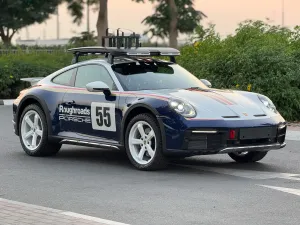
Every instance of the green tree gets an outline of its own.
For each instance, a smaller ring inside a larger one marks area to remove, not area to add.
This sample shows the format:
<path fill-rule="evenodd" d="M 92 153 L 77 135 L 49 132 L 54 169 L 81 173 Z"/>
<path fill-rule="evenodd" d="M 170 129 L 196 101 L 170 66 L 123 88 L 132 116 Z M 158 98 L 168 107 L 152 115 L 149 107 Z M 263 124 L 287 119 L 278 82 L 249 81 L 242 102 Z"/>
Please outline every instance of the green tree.
<path fill-rule="evenodd" d="M 198 11 L 194 8 L 194 0 L 148 0 L 152 3 L 158 3 L 155 7 L 155 13 L 147 17 L 141 22 L 150 27 L 145 33 L 146 34 L 150 33 L 152 37 L 158 37 L 163 39 L 169 37 L 169 45 L 176 48 L 179 45 L 177 40 L 179 33 L 192 33 L 199 23 L 202 18 L 207 16 L 203 13 Z M 137 2 L 145 2 L 145 0 L 131 0 Z"/>
<path fill-rule="evenodd" d="M 56 7 L 60 4 L 61 0 L 27 0 L 0 0 L 0 36 L 2 40 L 5 45 L 10 45 L 13 37 L 16 32 L 22 28 L 31 25 L 35 23 L 41 23 L 48 19 L 50 14 L 52 14 L 56 11 Z"/>
<path fill-rule="evenodd" d="M 215 30 L 215 24 L 209 24 L 208 28 L 204 28 L 200 23 L 195 29 L 193 33 L 193 34 L 190 35 L 190 42 L 194 43 L 195 44 L 200 41 L 205 41 L 203 40 L 209 39 L 213 40 L 213 39 L 217 41 L 220 40 L 221 37 L 220 36 Z"/>
<path fill-rule="evenodd" d="M 80 24 L 82 20 L 84 7 L 88 5 L 94 5 L 98 11 L 98 17 L 96 26 L 98 35 L 98 42 L 99 46 L 101 44 L 102 36 L 105 36 L 106 32 L 106 30 L 108 27 L 108 0 L 65 0 L 68 4 L 68 8 L 74 18 L 74 22 L 78 24 Z"/>
<path fill-rule="evenodd" d="M 78 47 L 89 46 L 96 45 L 97 41 L 97 37 L 94 35 L 94 31 L 90 32 L 81 32 L 80 36 L 75 36 L 70 39 L 69 42 L 70 45 Z"/>

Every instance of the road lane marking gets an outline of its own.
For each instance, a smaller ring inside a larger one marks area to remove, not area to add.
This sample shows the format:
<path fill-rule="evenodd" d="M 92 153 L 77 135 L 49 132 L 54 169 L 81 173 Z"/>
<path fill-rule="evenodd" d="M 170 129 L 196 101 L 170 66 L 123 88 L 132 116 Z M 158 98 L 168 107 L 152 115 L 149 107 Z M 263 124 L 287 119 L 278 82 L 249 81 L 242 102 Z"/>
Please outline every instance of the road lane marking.
<path fill-rule="evenodd" d="M 75 218 L 87 220 L 100 223 L 107 225 L 130 225 L 128 224 L 122 223 L 108 220 L 100 218 L 89 216 L 85 215 L 72 212 L 62 212 L 61 214 L 73 217 Z"/>
<path fill-rule="evenodd" d="M 268 188 L 283 192 L 296 195 L 299 196 L 300 196 L 300 189 L 296 189 L 281 187 L 274 186 L 264 185 L 257 185 L 259 186 Z"/>
<path fill-rule="evenodd" d="M 199 169 L 203 171 L 213 172 L 215 173 L 222 174 L 239 177 L 250 179 L 258 180 L 277 179 L 286 179 L 291 180 L 300 181 L 300 174 L 284 173 L 273 172 L 261 171 L 247 170 L 233 169 L 216 167 L 196 166 L 183 165 L 179 164 L 174 164 L 176 165 L 190 168 L 194 168 Z"/>
<path fill-rule="evenodd" d="M 10 200 L 2 198 L 0 198 L 0 207 L 2 206 L 1 212 L 5 211 L 5 210 L 4 206 L 8 208 L 6 211 L 7 211 L 8 215 L 13 215 L 10 213 L 15 213 L 15 216 L 20 216 L 18 215 L 22 214 L 22 210 L 26 210 L 27 214 L 32 216 L 39 217 L 50 215 L 58 220 L 62 220 L 57 223 L 63 225 L 63 216 L 66 216 L 74 219 L 78 220 L 78 223 L 89 221 L 94 223 L 92 224 L 107 225 L 130 225 L 128 224 L 118 222 L 90 216 L 76 213 L 73 212 L 60 210 L 41 206 Z M 73 223 L 73 224 L 77 224 L 77 223 Z"/>

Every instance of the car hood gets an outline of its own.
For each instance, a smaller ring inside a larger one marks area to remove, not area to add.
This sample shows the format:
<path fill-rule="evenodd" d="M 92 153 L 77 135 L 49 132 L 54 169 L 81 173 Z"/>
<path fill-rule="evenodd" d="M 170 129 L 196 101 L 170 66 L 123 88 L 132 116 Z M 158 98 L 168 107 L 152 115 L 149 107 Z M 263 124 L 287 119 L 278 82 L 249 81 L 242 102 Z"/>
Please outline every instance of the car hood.
<path fill-rule="evenodd" d="M 251 93 L 228 90 L 209 89 L 205 90 L 193 89 L 177 89 L 175 90 L 166 90 L 142 91 L 150 94 L 150 93 L 163 96 L 169 98 L 175 98 L 183 100 L 193 105 L 197 112 L 197 117 L 205 119 L 206 118 L 220 118 L 227 119 L 248 118 L 246 119 L 255 118 L 259 118 L 268 116 L 266 111 L 267 110 L 263 109 L 263 104 L 259 100 L 255 94 Z"/>

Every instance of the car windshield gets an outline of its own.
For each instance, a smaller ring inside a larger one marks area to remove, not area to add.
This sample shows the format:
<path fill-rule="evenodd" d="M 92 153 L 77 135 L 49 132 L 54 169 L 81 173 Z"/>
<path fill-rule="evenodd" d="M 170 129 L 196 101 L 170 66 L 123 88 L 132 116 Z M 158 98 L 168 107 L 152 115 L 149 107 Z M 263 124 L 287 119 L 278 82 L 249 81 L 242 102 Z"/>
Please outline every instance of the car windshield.
<path fill-rule="evenodd" d="M 112 67 L 121 84 L 126 91 L 152 90 L 165 89 L 183 89 L 192 88 L 207 89 L 207 87 L 197 78 L 179 65 L 155 61 L 157 62 L 145 63 L 139 63 L 135 62 L 131 63 L 122 63 L 113 65 Z"/>

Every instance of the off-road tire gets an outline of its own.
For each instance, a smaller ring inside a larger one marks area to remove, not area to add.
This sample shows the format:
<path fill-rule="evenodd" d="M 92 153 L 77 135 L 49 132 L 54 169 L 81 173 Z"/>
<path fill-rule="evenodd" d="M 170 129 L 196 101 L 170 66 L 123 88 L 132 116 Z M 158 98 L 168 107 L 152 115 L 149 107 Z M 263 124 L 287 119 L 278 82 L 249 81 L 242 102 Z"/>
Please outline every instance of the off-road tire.
<path fill-rule="evenodd" d="M 30 156 L 39 157 L 48 156 L 52 156 L 57 154 L 61 148 L 62 145 L 58 143 L 50 142 L 48 139 L 48 129 L 46 117 L 43 111 L 39 106 L 35 104 L 31 104 L 24 109 L 21 115 L 20 121 L 19 124 L 19 130 L 20 134 L 19 136 L 22 147 L 25 152 Z M 43 129 L 43 133 L 39 147 L 36 150 L 32 151 L 27 148 L 23 141 L 21 132 L 22 132 L 21 126 L 22 124 L 23 119 L 26 113 L 31 110 L 32 110 L 38 113 L 41 119 L 41 124 Z"/>
<path fill-rule="evenodd" d="M 129 123 L 126 129 L 125 138 L 125 147 L 127 155 L 130 161 L 137 169 L 146 171 L 157 170 L 165 169 L 167 167 L 168 163 L 167 159 L 166 158 L 163 154 L 163 148 L 161 132 L 157 121 L 151 114 L 141 114 L 134 117 Z M 155 134 L 156 138 L 156 145 L 157 145 L 154 157 L 148 164 L 139 164 L 139 163 L 135 161 L 131 154 L 129 147 L 129 134 L 131 129 L 134 124 L 138 122 L 139 121 L 144 121 L 148 123 L 152 128 Z"/>

